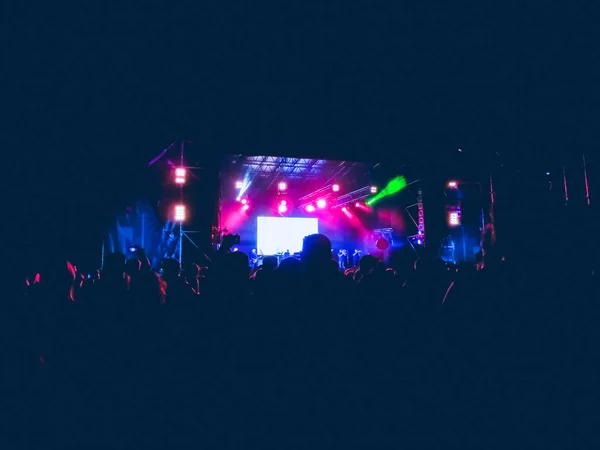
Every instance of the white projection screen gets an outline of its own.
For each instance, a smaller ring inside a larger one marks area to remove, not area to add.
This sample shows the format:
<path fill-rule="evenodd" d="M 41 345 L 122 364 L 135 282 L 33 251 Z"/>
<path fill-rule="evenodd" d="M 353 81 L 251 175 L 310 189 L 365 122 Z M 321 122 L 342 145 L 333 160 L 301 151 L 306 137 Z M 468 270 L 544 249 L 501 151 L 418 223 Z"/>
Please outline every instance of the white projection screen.
<path fill-rule="evenodd" d="M 285 253 L 288 249 L 290 253 L 300 252 L 302 248 L 303 238 L 309 235 L 318 233 L 318 218 L 264 217 L 257 217 L 257 251 L 265 255 L 273 255 L 279 253 Z"/>

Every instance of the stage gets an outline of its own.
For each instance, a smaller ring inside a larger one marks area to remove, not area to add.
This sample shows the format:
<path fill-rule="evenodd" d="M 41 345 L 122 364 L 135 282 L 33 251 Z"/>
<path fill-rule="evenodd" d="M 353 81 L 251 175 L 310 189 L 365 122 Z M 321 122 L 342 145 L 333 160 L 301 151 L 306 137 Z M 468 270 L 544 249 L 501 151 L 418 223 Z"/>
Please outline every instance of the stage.
<path fill-rule="evenodd" d="M 388 181 L 385 175 L 377 170 L 378 165 L 356 162 L 272 156 L 257 156 L 235 155 L 227 158 L 223 164 L 220 176 L 219 228 L 224 233 L 240 234 L 240 243 L 234 249 L 252 255 L 255 251 L 258 256 L 297 254 L 302 250 L 302 241 L 305 236 L 316 233 L 324 234 L 331 240 L 334 258 L 344 252 L 350 261 L 355 253 L 376 254 L 381 252 L 376 243 L 382 238 L 387 240 L 390 247 L 406 245 L 408 236 L 424 245 L 424 222 L 418 219 L 418 211 L 414 210 L 414 221 L 405 209 L 408 203 L 416 203 L 417 183 L 413 183 L 402 195 L 392 195 L 376 204 L 368 204 L 385 188 Z"/>

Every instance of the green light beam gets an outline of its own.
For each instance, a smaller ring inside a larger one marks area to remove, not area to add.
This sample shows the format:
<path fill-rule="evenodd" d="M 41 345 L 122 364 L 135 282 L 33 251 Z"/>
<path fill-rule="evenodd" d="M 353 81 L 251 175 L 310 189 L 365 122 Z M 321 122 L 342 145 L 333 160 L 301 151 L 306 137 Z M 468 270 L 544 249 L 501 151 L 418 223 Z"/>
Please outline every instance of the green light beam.
<path fill-rule="evenodd" d="M 385 197 L 393 195 L 405 188 L 407 186 L 406 179 L 402 176 L 398 176 L 391 180 L 384 189 L 380 191 L 377 195 L 369 199 L 366 203 L 369 207 L 370 206 L 381 199 Z"/>

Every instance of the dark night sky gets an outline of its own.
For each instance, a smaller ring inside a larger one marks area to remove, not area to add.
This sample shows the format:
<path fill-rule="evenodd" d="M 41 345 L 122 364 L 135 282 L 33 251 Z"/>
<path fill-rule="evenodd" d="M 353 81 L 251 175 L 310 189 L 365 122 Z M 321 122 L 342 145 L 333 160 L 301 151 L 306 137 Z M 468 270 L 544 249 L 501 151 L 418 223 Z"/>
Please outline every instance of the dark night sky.
<path fill-rule="evenodd" d="M 19 158 L 26 153 L 28 212 L 54 222 L 84 204 L 83 199 L 95 196 L 103 208 L 110 204 L 119 189 L 127 185 L 131 168 L 145 163 L 169 143 L 180 138 L 197 139 L 210 154 L 251 151 L 269 153 L 296 152 L 337 157 L 403 161 L 407 158 L 442 163 L 452 159 L 458 146 L 469 150 L 475 160 L 486 160 L 498 150 L 506 160 L 526 166 L 542 166 L 585 151 L 592 153 L 600 138 L 596 122 L 600 112 L 598 33 L 592 1 L 587 8 L 551 5 L 542 7 L 510 6 L 503 2 L 479 2 L 472 10 L 461 9 L 453 2 L 434 7 L 417 2 L 401 7 L 398 2 L 295 2 L 212 2 L 213 6 L 192 2 L 178 8 L 167 2 L 155 7 L 142 2 L 113 9 L 105 5 L 75 5 L 63 10 L 50 3 L 43 10 L 20 6 L 1 27 L 8 77 L 10 116 L 4 123 L 10 153 Z M 96 216 L 71 220 L 70 232 Z"/>

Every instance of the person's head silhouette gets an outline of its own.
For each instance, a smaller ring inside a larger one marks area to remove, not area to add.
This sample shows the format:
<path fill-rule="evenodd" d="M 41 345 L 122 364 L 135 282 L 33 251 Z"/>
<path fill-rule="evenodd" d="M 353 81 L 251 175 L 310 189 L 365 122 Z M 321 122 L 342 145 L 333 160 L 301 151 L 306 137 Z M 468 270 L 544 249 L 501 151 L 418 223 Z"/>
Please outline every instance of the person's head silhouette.
<path fill-rule="evenodd" d="M 178 261 L 171 258 L 167 258 L 162 261 L 162 277 L 165 281 L 174 280 L 178 278 L 180 274 L 180 266 Z"/>
<path fill-rule="evenodd" d="M 326 269 L 330 267 L 330 262 L 332 259 L 331 241 L 325 235 L 319 234 L 312 234 L 304 238 L 301 258 L 307 269 L 312 270 Z"/>
<path fill-rule="evenodd" d="M 224 261 L 224 275 L 228 281 L 233 283 L 247 281 L 249 277 L 249 258 L 245 253 L 237 251 L 227 254 Z"/>

